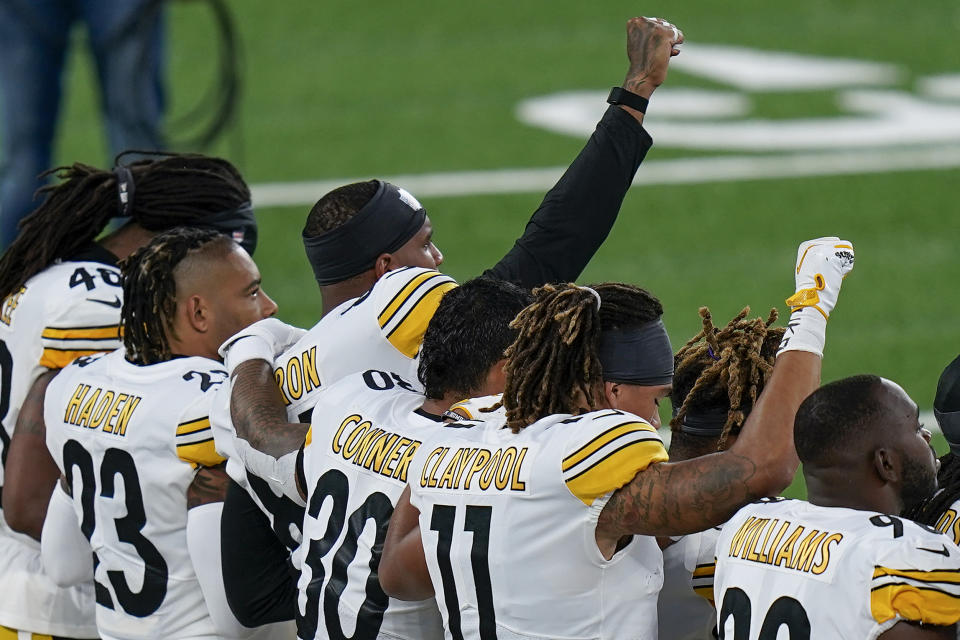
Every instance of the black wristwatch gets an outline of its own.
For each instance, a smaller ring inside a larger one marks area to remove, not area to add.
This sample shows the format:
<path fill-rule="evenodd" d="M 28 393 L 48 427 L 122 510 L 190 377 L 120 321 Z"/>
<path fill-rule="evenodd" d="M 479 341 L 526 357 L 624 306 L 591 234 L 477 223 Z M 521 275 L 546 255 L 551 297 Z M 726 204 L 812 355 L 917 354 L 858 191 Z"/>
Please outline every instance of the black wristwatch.
<path fill-rule="evenodd" d="M 607 103 L 614 105 L 624 105 L 641 112 L 645 114 L 648 104 L 648 99 L 633 93 L 621 87 L 613 87 L 610 92 L 607 99 Z"/>

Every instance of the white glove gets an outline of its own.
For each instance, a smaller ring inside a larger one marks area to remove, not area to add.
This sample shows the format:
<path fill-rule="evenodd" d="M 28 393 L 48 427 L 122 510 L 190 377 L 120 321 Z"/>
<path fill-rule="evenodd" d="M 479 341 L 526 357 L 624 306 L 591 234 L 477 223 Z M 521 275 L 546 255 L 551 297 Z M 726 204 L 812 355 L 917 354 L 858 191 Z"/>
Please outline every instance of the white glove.
<path fill-rule="evenodd" d="M 289 325 L 275 318 L 267 318 L 251 325 L 230 338 L 219 348 L 218 352 L 224 359 L 224 363 L 231 377 L 236 366 L 249 360 L 262 359 L 272 364 L 275 358 L 280 355 L 307 333 L 306 330 Z"/>
<path fill-rule="evenodd" d="M 836 303 L 843 279 L 854 267 L 854 251 L 852 243 L 835 237 L 824 237 L 802 243 L 798 249 L 795 276 L 796 292 L 785 301 L 793 311 L 778 352 L 793 350 L 807 351 L 822 356 L 825 340 L 825 331 L 827 320 Z"/>

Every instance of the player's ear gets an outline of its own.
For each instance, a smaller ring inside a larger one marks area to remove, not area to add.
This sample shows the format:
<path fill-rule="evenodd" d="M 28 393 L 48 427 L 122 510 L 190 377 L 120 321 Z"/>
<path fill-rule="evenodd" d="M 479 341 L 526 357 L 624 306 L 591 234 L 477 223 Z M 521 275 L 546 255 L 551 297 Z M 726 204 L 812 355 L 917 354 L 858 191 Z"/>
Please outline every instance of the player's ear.
<path fill-rule="evenodd" d="M 374 270 L 376 278 L 378 279 L 391 270 L 397 268 L 397 262 L 391 253 L 384 253 L 379 255 L 374 265 Z"/>
<path fill-rule="evenodd" d="M 620 386 L 617 382 L 603 381 L 603 391 L 604 397 L 607 403 L 612 409 L 619 409 Z"/>
<path fill-rule="evenodd" d="M 208 332 L 210 328 L 211 316 L 209 307 L 206 300 L 201 295 L 190 295 L 186 302 L 186 318 L 189 325 L 195 331 L 199 333 L 204 333 Z"/>
<path fill-rule="evenodd" d="M 874 450 L 873 458 L 875 470 L 882 481 L 886 484 L 898 484 L 901 480 L 901 462 L 900 457 L 894 450 L 886 448 L 878 448 Z"/>

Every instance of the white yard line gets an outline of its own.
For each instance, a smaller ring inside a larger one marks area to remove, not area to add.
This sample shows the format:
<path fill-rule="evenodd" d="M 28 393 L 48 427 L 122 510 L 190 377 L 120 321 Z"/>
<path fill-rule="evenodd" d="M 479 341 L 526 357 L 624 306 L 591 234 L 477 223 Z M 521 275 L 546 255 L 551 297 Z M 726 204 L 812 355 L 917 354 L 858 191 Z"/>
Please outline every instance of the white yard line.
<path fill-rule="evenodd" d="M 690 184 L 837 175 L 847 175 L 954 168 L 960 167 L 960 145 L 922 147 L 896 147 L 873 150 L 839 151 L 779 155 L 721 156 L 646 161 L 641 167 L 634 181 L 636 185 Z M 418 197 L 447 197 L 546 192 L 558 179 L 566 167 L 451 172 L 387 176 L 383 178 L 403 187 Z M 252 186 L 254 205 L 261 207 L 295 207 L 310 206 L 329 190 L 347 183 L 370 179 L 371 175 L 312 181 L 256 184 Z"/>

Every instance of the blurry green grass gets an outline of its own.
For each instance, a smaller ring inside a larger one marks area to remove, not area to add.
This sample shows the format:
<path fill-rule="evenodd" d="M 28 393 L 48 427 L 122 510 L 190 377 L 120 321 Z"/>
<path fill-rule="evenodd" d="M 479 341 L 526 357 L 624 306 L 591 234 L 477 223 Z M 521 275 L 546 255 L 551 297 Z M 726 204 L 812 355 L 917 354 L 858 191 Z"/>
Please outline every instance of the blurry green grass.
<path fill-rule="evenodd" d="M 727 3 L 612 0 L 601 4 L 567 0 L 387 3 L 231 1 L 244 45 L 245 85 L 239 126 L 213 150 L 237 162 L 250 183 L 455 170 L 558 166 L 571 160 L 583 142 L 522 125 L 514 118 L 514 107 L 523 98 L 568 89 L 602 89 L 620 83 L 626 68 L 623 22 L 632 14 L 663 15 L 684 28 L 688 41 L 864 59 L 898 64 L 906 72 L 899 86 L 909 91 L 920 75 L 958 71 L 955 36 L 960 24 L 960 5 L 953 0 L 933 0 L 920 4 L 903 0 L 784 3 L 738 0 Z M 954 202 L 960 170 L 635 188 L 628 195 L 618 224 L 582 280 L 628 280 L 649 288 L 665 302 L 667 327 L 676 346 L 698 330 L 697 307 L 709 304 L 717 320 L 731 316 L 747 303 L 761 316 L 792 292 L 791 268 L 798 241 L 821 235 L 838 235 L 855 241 L 859 258 L 830 326 L 823 380 L 864 372 L 879 373 L 901 382 L 923 408 L 930 408 L 938 374 L 960 349 L 957 245 L 960 222 Z M 437 241 L 448 259 L 443 268 L 460 280 L 478 274 L 508 250 L 543 194 L 423 199 L 437 228 Z M 319 313 L 319 297 L 302 253 L 298 234 L 308 207 L 260 210 L 261 242 L 257 256 L 268 292 L 278 300 L 284 319 L 310 326 Z M 173 112 L 182 113 L 213 79 L 212 23 L 201 3 L 172 3 L 169 75 Z M 57 156 L 60 161 L 107 162 L 88 60 L 76 48 L 72 56 Z M 768 118 L 829 115 L 836 110 L 829 92 L 754 95 L 759 115 Z M 713 86 L 674 70 L 667 82 L 672 86 Z M 698 153 L 653 147 L 648 160 Z M 648 120 L 655 130 L 656 98 Z"/>

